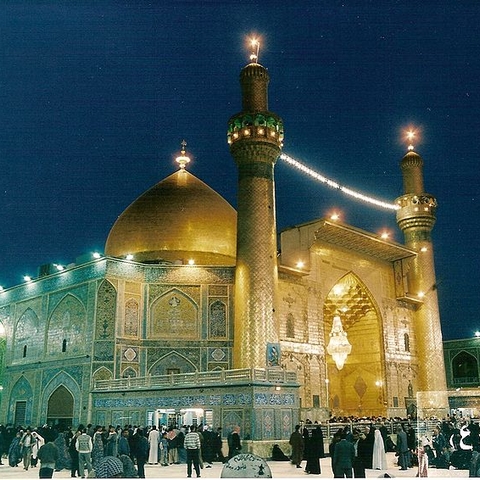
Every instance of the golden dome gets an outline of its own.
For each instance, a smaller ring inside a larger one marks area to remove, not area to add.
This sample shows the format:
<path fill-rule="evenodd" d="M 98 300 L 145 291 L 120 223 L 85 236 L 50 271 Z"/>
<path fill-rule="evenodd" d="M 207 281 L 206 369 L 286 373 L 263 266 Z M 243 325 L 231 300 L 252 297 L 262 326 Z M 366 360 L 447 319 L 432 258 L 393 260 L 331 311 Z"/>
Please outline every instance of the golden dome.
<path fill-rule="evenodd" d="M 131 253 L 134 260 L 140 262 L 150 262 L 161 261 L 186 263 L 191 259 L 198 265 L 234 265 L 236 260 L 236 210 L 216 192 L 196 177 L 182 168 L 158 183 L 135 200 L 119 217 L 110 231 L 105 248 L 105 255 L 124 258 Z"/>

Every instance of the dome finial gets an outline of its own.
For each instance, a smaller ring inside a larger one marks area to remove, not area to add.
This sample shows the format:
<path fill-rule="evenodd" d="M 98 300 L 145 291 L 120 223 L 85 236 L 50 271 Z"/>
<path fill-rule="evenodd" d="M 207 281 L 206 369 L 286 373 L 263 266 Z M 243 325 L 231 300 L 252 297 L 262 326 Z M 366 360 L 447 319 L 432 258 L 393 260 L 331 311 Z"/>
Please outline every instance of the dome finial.
<path fill-rule="evenodd" d="M 415 147 L 414 148 L 413 142 L 416 136 L 416 131 L 412 130 L 414 129 L 409 129 L 406 133 L 406 138 L 408 142 L 409 143 L 408 148 L 409 151 L 413 151 Z"/>
<path fill-rule="evenodd" d="M 258 38 L 254 37 L 250 39 L 250 44 L 251 50 L 250 59 L 251 63 L 258 63 L 258 62 L 260 43 Z"/>
<path fill-rule="evenodd" d="M 181 145 L 181 156 L 177 157 L 176 161 L 179 165 L 181 170 L 185 169 L 186 165 L 190 162 L 190 158 L 186 155 L 186 148 L 187 142 L 184 140 L 182 140 Z"/>

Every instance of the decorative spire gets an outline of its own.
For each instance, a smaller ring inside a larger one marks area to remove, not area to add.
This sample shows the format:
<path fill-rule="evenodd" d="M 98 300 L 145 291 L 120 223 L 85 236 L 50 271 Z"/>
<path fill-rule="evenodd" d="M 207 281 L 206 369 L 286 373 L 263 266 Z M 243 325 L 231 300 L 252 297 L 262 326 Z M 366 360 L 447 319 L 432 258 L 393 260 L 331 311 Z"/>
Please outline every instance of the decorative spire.
<path fill-rule="evenodd" d="M 412 143 L 416 135 L 416 133 L 414 130 L 410 129 L 406 134 L 406 137 L 409 143 L 408 148 L 409 151 L 413 151 L 415 147 L 414 147 L 413 143 Z"/>
<path fill-rule="evenodd" d="M 186 165 L 190 162 L 190 158 L 186 155 L 186 148 L 187 142 L 184 140 L 182 140 L 181 145 L 181 156 L 177 157 L 176 161 L 179 165 L 181 170 L 185 169 Z"/>
<path fill-rule="evenodd" d="M 258 62 L 260 43 L 258 39 L 254 37 L 250 39 L 250 43 L 251 49 L 250 59 L 251 63 L 258 63 Z"/>

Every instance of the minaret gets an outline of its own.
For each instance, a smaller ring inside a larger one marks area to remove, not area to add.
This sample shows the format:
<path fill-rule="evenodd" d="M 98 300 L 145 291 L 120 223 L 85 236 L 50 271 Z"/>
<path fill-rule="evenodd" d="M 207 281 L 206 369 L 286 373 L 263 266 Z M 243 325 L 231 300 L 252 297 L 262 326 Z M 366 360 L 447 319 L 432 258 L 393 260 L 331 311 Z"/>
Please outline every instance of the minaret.
<path fill-rule="evenodd" d="M 413 259 L 408 272 L 408 279 L 409 293 L 421 302 L 414 314 L 414 326 L 419 365 L 418 391 L 439 392 L 434 403 L 431 408 L 441 409 L 449 407 L 446 397 L 446 382 L 441 327 L 437 295 L 433 248 L 431 234 L 436 218 L 437 200 L 431 195 L 424 192 L 423 175 L 423 161 L 420 155 L 413 151 L 412 145 L 401 161 L 401 167 L 403 178 L 404 194 L 396 200 L 400 207 L 397 213 L 397 222 L 404 235 L 406 246 L 417 252 L 417 256 Z M 445 392 L 444 396 L 440 392 Z"/>
<path fill-rule="evenodd" d="M 283 121 L 276 115 L 268 110 L 268 90 L 269 76 L 267 70 L 258 63 L 258 42 L 253 41 L 251 45 L 257 49 L 250 58 L 251 62 L 242 69 L 240 76 L 242 96 L 242 111 L 231 118 L 228 123 L 228 141 L 231 153 L 238 167 L 237 242 L 237 257 L 235 279 L 235 318 L 233 368 L 266 368 L 267 344 L 278 342 L 278 336 L 275 318 L 275 295 L 278 281 L 274 181 L 274 165 L 281 152 L 283 136 Z"/>

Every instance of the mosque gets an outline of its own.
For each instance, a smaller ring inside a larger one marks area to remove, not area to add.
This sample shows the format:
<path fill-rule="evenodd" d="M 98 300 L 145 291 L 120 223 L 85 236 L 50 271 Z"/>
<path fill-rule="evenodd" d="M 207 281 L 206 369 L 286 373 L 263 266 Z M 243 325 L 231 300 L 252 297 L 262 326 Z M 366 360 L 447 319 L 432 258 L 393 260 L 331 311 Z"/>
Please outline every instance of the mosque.
<path fill-rule="evenodd" d="M 240 425 L 242 437 L 252 445 L 252 451 L 261 452 L 263 446 L 288 437 L 299 419 L 325 419 L 330 415 L 444 415 L 448 410 L 444 361 L 431 234 L 435 221 L 436 199 L 424 191 L 421 156 L 410 149 L 401 160 L 404 193 L 397 200 L 397 223 L 404 235 L 403 245 L 336 220 L 321 218 L 276 233 L 274 167 L 283 147 L 283 120 L 268 109 L 269 72 L 253 57 L 240 73 L 242 110 L 228 120 L 227 142 L 238 169 L 238 211 L 202 181 L 189 172 L 185 144 L 178 159 L 179 169 L 141 195 L 118 217 L 107 238 L 103 255 L 81 257 L 61 272 L 53 265 L 44 265 L 36 279 L 0 292 L 0 320 L 6 332 L 1 421 L 18 425 L 93 423 L 98 425 L 204 423 L 225 428 Z"/>

